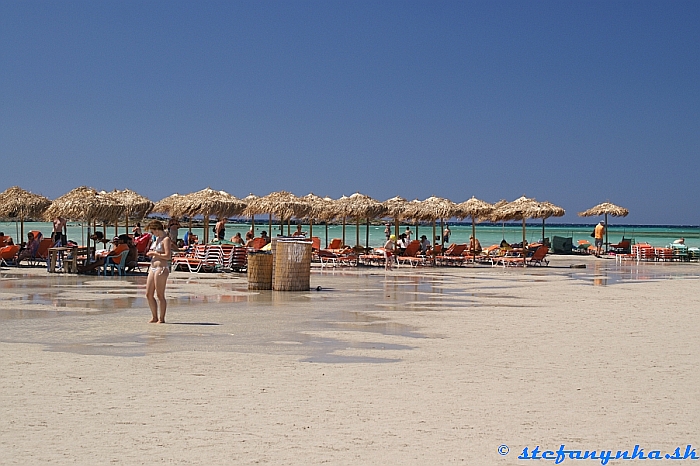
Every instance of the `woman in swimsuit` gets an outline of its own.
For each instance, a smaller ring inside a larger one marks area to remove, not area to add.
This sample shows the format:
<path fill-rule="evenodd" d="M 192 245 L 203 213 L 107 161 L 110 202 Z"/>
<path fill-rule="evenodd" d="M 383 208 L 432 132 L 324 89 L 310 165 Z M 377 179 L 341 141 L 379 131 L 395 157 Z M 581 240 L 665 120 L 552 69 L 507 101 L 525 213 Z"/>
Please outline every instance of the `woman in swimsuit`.
<path fill-rule="evenodd" d="M 147 280 L 146 297 L 153 316 L 149 323 L 165 323 L 165 317 L 167 306 L 165 295 L 165 290 L 170 270 L 171 262 L 171 240 L 165 232 L 163 224 L 159 221 L 155 220 L 149 223 L 148 227 L 154 239 L 150 249 L 146 254 L 151 260 L 151 265 Z M 158 313 L 158 302 L 160 305 L 160 316 Z M 154 298 L 154 292 L 158 299 Z"/>

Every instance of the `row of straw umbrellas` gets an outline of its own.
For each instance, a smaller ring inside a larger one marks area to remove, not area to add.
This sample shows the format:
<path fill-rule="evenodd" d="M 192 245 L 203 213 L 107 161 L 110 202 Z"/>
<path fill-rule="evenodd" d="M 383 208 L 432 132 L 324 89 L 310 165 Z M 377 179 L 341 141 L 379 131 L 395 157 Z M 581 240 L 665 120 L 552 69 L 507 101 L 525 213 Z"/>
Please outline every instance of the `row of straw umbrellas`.
<path fill-rule="evenodd" d="M 339 199 L 323 198 L 312 193 L 301 197 L 285 191 L 275 192 L 259 197 L 252 194 L 240 199 L 224 191 L 218 191 L 210 188 L 184 195 L 174 194 L 154 203 L 145 197 L 127 189 L 106 192 L 83 186 L 75 189 L 52 201 L 43 196 L 29 192 L 15 186 L 0 193 L 0 218 L 20 219 L 24 237 L 24 219 L 41 218 L 49 221 L 61 216 L 69 220 L 116 225 L 123 223 L 128 231 L 129 221 L 138 221 L 154 211 L 175 218 L 190 218 L 200 215 L 204 218 L 204 242 L 208 241 L 209 221 L 211 217 L 224 218 L 243 216 L 251 218 L 254 226 L 256 217 L 267 213 L 270 232 L 274 216 L 279 222 L 281 231 L 286 222 L 289 235 L 291 219 L 308 220 L 312 236 L 314 223 L 342 222 L 342 240 L 345 245 L 345 228 L 347 221 L 356 223 L 356 244 L 360 244 L 360 223 L 366 223 L 366 246 L 368 242 L 370 221 L 386 217 L 393 219 L 397 237 L 400 222 L 432 223 L 433 238 L 436 237 L 437 224 L 451 218 L 471 219 L 473 236 L 475 236 L 475 223 L 483 221 L 503 222 L 508 221 L 523 221 L 523 241 L 525 241 L 527 219 L 543 219 L 543 236 L 546 218 L 563 216 L 566 210 L 547 201 L 542 202 L 523 196 L 511 202 L 503 201 L 492 204 L 473 197 L 462 203 L 456 203 L 447 199 L 433 196 L 421 201 L 395 197 L 381 202 L 359 192 Z M 578 214 L 583 217 L 604 215 L 607 226 L 607 216 L 624 217 L 629 213 L 627 209 L 605 202 Z"/>

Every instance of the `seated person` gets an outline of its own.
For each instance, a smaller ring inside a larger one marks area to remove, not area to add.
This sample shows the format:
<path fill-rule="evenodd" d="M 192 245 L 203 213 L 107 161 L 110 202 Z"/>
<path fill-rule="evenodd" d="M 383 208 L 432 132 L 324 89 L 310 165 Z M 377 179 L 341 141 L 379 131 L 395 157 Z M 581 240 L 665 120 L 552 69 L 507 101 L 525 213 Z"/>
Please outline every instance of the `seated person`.
<path fill-rule="evenodd" d="M 125 234 L 121 234 L 123 235 L 119 235 L 119 239 L 125 243 L 129 249 L 129 252 L 126 257 L 126 261 L 125 265 L 127 270 L 132 270 L 138 266 L 138 250 L 136 246 L 131 237 Z"/>
<path fill-rule="evenodd" d="M 137 238 L 142 235 L 142 231 L 141 226 L 139 222 L 138 223 L 137 221 L 136 226 L 133 227 L 132 232 L 133 236 L 136 238 Z"/>
<path fill-rule="evenodd" d="M 396 251 L 397 255 L 403 255 L 408 244 L 407 238 L 405 233 L 399 234 L 399 238 L 396 244 Z"/>
<path fill-rule="evenodd" d="M 31 232 L 27 233 L 28 240 L 25 244 L 24 248 L 20 250 L 15 260 L 16 265 L 19 266 L 21 261 L 27 259 L 33 258 L 38 250 L 40 244 L 40 240 L 38 236 L 37 237 Z"/>
<path fill-rule="evenodd" d="M 96 243 L 101 242 L 104 246 L 110 242 L 104 238 L 104 236 L 103 232 L 99 231 L 95 231 L 89 238 L 91 240 Z"/>
<path fill-rule="evenodd" d="M 246 234 L 245 239 L 245 247 L 253 247 L 254 237 L 254 235 L 252 231 L 248 231 Z"/>
<path fill-rule="evenodd" d="M 193 245 L 198 243 L 198 236 L 188 231 L 189 232 L 186 232 L 183 238 L 184 244 L 185 247 L 188 248 Z"/>
<path fill-rule="evenodd" d="M 264 238 L 266 243 L 267 244 L 271 243 L 271 239 L 268 235 L 266 231 L 262 231 L 261 234 L 261 238 Z"/>
<path fill-rule="evenodd" d="M 681 238 L 673 241 L 674 244 L 679 244 L 683 245 L 685 241 L 684 238 Z"/>
<path fill-rule="evenodd" d="M 470 235 L 469 252 L 474 255 L 476 255 L 481 254 L 482 250 L 482 247 L 478 239 Z"/>
<path fill-rule="evenodd" d="M 231 238 L 231 241 L 234 245 L 239 246 L 243 246 L 246 244 L 241 236 L 240 232 L 237 232 L 236 235 Z"/>
<path fill-rule="evenodd" d="M 128 250 L 129 246 L 122 241 L 119 237 L 115 237 L 112 241 L 114 248 L 110 251 L 98 251 L 96 254 L 96 259 L 94 262 L 78 267 L 78 273 L 85 273 L 90 272 L 104 265 L 105 257 L 114 257 L 113 262 L 118 264 L 121 258 L 116 256 L 120 256 L 122 252 Z"/>
<path fill-rule="evenodd" d="M 420 248 L 421 246 L 420 253 L 422 255 L 426 255 L 427 253 L 430 249 L 430 242 L 425 235 L 422 235 L 420 241 Z"/>
<path fill-rule="evenodd" d="M 500 244 L 499 246 L 501 250 L 507 251 L 512 249 L 512 246 L 504 239 L 503 239 Z"/>

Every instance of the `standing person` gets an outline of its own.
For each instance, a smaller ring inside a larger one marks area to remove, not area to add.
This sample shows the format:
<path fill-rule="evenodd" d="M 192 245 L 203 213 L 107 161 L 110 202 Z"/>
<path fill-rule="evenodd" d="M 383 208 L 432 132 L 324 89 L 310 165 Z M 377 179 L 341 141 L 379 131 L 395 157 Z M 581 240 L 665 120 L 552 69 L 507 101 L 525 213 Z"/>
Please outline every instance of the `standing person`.
<path fill-rule="evenodd" d="M 600 257 L 602 249 L 603 244 L 603 240 L 605 232 L 605 225 L 604 221 L 600 221 L 596 226 L 594 230 L 595 245 L 596 251 L 596 257 Z"/>
<path fill-rule="evenodd" d="M 450 235 L 451 235 L 451 231 L 449 227 L 450 226 L 446 224 L 443 234 L 443 239 L 444 243 L 449 243 Z"/>
<path fill-rule="evenodd" d="M 160 221 L 154 220 L 148 224 L 148 229 L 153 236 L 154 240 L 149 251 L 145 254 L 151 258 L 151 266 L 148 274 L 146 292 L 146 296 L 152 315 L 152 319 L 148 323 L 165 323 L 165 316 L 167 308 L 167 304 L 165 296 L 165 290 L 170 270 L 171 262 L 171 238 L 165 233 L 163 224 Z M 160 304 L 160 314 L 158 311 L 158 304 Z M 158 301 L 154 296 L 154 292 L 158 299 Z"/>
<path fill-rule="evenodd" d="M 53 226 L 52 239 L 55 243 L 61 241 L 61 245 L 66 243 L 65 238 L 67 234 L 67 222 L 65 218 L 59 216 L 53 220 Z M 64 228 L 66 232 L 64 236 Z"/>
<path fill-rule="evenodd" d="M 138 222 L 137 221 L 136 226 L 133 227 L 132 232 L 132 233 L 135 239 L 136 238 L 141 237 L 142 233 L 140 222 Z"/>
<path fill-rule="evenodd" d="M 301 224 L 297 224 L 297 228 L 295 232 L 294 231 L 293 236 L 306 236 L 306 232 L 302 231 L 302 226 Z"/>
<path fill-rule="evenodd" d="M 391 235 L 391 231 L 390 224 L 388 223 L 386 223 L 384 233 L 387 241 L 389 240 Z"/>
<path fill-rule="evenodd" d="M 384 246 L 385 262 L 385 270 L 393 270 L 393 265 L 394 257 L 396 246 L 395 247 L 396 236 L 391 234 L 389 238 L 386 242 Z"/>
<path fill-rule="evenodd" d="M 180 224 L 177 218 L 171 218 L 168 225 L 168 235 L 172 244 L 176 244 L 178 235 L 178 231 L 180 227 Z M 150 226 L 153 222 L 149 223 Z"/>
<path fill-rule="evenodd" d="M 412 242 L 411 241 L 412 235 L 412 230 L 407 226 L 405 231 L 404 234 L 408 243 Z"/>
<path fill-rule="evenodd" d="M 221 241 L 224 240 L 225 236 L 225 229 L 226 219 L 222 217 L 218 221 L 215 226 L 215 230 L 216 238 Z"/>

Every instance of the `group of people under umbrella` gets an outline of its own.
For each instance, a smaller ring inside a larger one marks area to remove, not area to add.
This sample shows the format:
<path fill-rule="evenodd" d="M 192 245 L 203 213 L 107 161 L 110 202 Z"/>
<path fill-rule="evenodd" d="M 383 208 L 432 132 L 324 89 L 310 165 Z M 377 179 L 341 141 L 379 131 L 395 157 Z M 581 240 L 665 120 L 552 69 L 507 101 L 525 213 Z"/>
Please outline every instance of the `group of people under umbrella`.
<path fill-rule="evenodd" d="M 564 216 L 564 209 L 548 202 L 541 202 L 524 196 L 511 202 L 503 201 L 491 204 L 473 197 L 462 203 L 455 203 L 450 200 L 433 196 L 421 201 L 396 197 L 381 202 L 359 192 L 336 200 L 311 194 L 300 197 L 283 190 L 259 197 L 252 194 L 240 199 L 224 191 L 218 191 L 210 188 L 184 195 L 174 194 L 155 203 L 131 190 L 105 192 L 86 187 L 79 187 L 52 201 L 43 196 L 29 192 L 15 186 L 0 193 L 0 218 L 20 220 L 24 237 L 24 220 L 41 218 L 48 221 L 58 218 L 84 222 L 96 229 L 97 224 L 115 225 L 115 236 L 119 225 L 124 225 L 128 233 L 129 221 L 137 221 L 152 213 L 160 213 L 176 218 L 204 217 L 204 243 L 208 242 L 210 217 L 225 218 L 243 216 L 251 218 L 254 230 L 256 216 L 267 214 L 271 233 L 273 217 L 279 221 L 281 234 L 287 224 L 287 234 L 291 233 L 291 219 L 308 220 L 312 237 L 314 223 L 342 222 L 342 243 L 346 244 L 345 227 L 348 222 L 355 223 L 356 245 L 360 245 L 360 223 L 367 225 L 365 245 L 369 244 L 369 227 L 372 220 L 383 218 L 393 218 L 397 237 L 400 222 L 416 223 L 425 222 L 432 224 L 432 237 L 436 239 L 436 226 L 451 218 L 472 220 L 472 236 L 476 238 L 475 223 L 482 221 L 502 222 L 509 221 L 521 221 L 523 226 L 523 242 L 526 237 L 526 219 L 542 219 L 542 237 L 546 236 L 544 223 L 547 218 Z M 607 226 L 607 216 L 625 217 L 628 213 L 627 209 L 605 202 L 578 214 L 583 217 L 604 216 Z"/>

